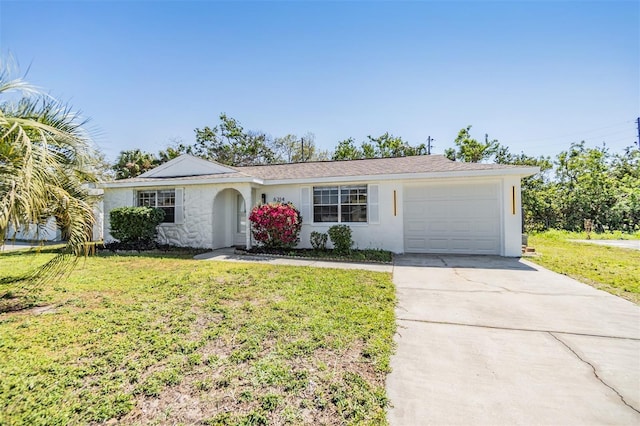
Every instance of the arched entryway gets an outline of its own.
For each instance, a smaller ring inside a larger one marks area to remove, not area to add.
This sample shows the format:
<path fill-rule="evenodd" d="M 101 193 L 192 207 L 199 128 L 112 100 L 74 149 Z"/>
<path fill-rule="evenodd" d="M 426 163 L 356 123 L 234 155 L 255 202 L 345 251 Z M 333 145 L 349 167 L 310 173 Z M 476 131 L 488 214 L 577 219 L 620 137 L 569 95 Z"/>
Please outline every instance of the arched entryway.
<path fill-rule="evenodd" d="M 215 196 L 213 204 L 213 249 L 234 246 L 245 246 L 247 241 L 246 237 L 247 227 L 247 202 L 245 198 L 238 190 L 232 188 L 228 188 L 221 191 Z"/>

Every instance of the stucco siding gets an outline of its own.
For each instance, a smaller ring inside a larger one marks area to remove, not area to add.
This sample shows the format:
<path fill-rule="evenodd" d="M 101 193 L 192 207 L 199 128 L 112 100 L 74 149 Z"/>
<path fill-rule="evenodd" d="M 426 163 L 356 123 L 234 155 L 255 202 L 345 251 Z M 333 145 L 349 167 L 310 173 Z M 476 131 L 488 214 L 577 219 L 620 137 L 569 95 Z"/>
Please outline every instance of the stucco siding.
<path fill-rule="evenodd" d="M 145 184 L 143 189 L 182 188 L 183 223 L 159 225 L 158 242 L 177 246 L 211 248 L 225 247 L 241 244 L 244 238 L 246 245 L 254 244 L 246 227 L 244 233 L 238 233 L 238 223 L 247 224 L 251 208 L 265 200 L 266 202 L 281 201 L 293 203 L 303 214 L 303 224 L 298 247 L 311 249 L 310 236 L 313 231 L 324 232 L 337 223 L 313 223 L 313 184 L 296 184 L 262 185 L 258 183 L 237 182 L 226 183 L 187 184 L 183 186 L 163 186 L 153 187 Z M 499 215 L 499 224 L 493 235 L 499 239 L 499 254 L 506 256 L 520 256 L 521 210 L 520 176 L 504 176 L 492 179 L 464 178 L 414 179 L 410 181 L 402 179 L 394 180 L 366 181 L 316 184 L 316 186 L 357 185 L 368 184 L 367 223 L 344 223 L 351 227 L 356 249 L 383 249 L 398 253 L 405 252 L 405 186 L 409 184 L 444 188 L 453 185 L 474 185 L 493 182 L 496 192 L 496 211 Z M 135 188 L 105 188 L 104 201 L 104 241 L 113 241 L 110 233 L 109 212 L 116 207 L 134 205 Z M 238 194 L 242 195 L 246 203 L 246 217 L 241 223 L 238 217 Z"/>
<path fill-rule="evenodd" d="M 515 177 L 508 177 L 503 179 L 502 186 L 502 208 L 503 216 L 502 220 L 503 228 L 503 249 L 502 256 L 511 257 L 520 257 L 522 254 L 522 218 L 521 195 L 521 182 L 519 178 Z"/>
<path fill-rule="evenodd" d="M 103 231 L 104 241 L 108 243 L 115 240 L 110 233 L 111 229 L 110 218 L 110 211 L 116 208 L 133 206 L 134 191 L 129 188 L 109 188 L 104 190 L 103 206 L 104 210 Z"/>
<path fill-rule="evenodd" d="M 35 224 L 24 226 L 19 229 L 14 229 L 13 225 L 9 224 L 7 235 L 7 239 L 11 240 L 42 241 L 61 241 L 61 231 L 58 229 L 56 219 L 51 217 L 44 223 L 39 225 Z"/>
<path fill-rule="evenodd" d="M 377 207 L 379 219 L 378 223 L 344 223 L 351 228 L 355 248 L 362 249 L 384 249 L 399 253 L 403 252 L 402 225 L 402 186 L 400 181 L 382 182 L 371 181 L 368 185 L 378 185 L 378 203 Z M 257 200 L 261 200 L 261 194 L 265 194 L 266 202 L 270 202 L 282 200 L 286 202 L 292 202 L 299 210 L 303 204 L 301 198 L 302 188 L 309 188 L 310 198 L 313 193 L 313 186 L 305 185 L 279 185 L 263 187 L 257 190 Z M 313 223 L 313 217 L 304 217 L 303 212 L 303 225 L 301 230 L 299 248 L 311 248 L 310 236 L 313 231 L 326 233 L 330 227 L 337 223 Z M 393 200 L 393 190 L 396 190 L 396 208 L 394 217 Z M 311 216 L 313 209 L 313 204 L 311 198 L 310 209 Z M 343 185 L 350 185 L 346 181 Z M 369 218 L 372 212 L 369 210 Z M 328 246 L 332 248 L 330 241 Z"/>
<path fill-rule="evenodd" d="M 159 243 L 183 247 L 214 248 L 214 200 L 217 194 L 224 190 L 229 189 L 229 185 L 205 184 L 203 185 L 191 185 L 183 187 L 182 195 L 183 223 L 164 223 L 158 226 L 158 235 L 157 239 Z M 135 190 L 130 188 L 121 189 L 117 188 L 106 188 L 104 198 L 104 231 L 105 241 L 115 241 L 110 232 L 109 212 L 114 208 L 134 205 Z M 217 222 L 215 232 L 219 235 L 226 235 L 233 226 L 234 220 L 231 203 L 232 197 L 225 196 L 220 201 L 217 211 L 222 220 Z M 246 199 L 250 193 L 249 185 L 236 185 Z M 155 189 L 182 188 L 178 186 L 165 186 L 161 187 L 144 187 L 144 190 Z M 221 246 L 231 245 L 234 243 L 223 236 Z M 245 201 L 250 205 L 250 200 Z"/>
<path fill-rule="evenodd" d="M 180 224 L 165 223 L 158 226 L 158 242 L 162 244 L 168 244 L 177 246 L 207 248 L 211 247 L 212 227 L 212 207 L 217 185 L 198 185 L 184 188 L 183 195 L 184 222 Z M 109 188 L 104 191 L 104 231 L 105 241 L 109 242 L 114 240 L 110 233 L 110 227 L 109 212 L 114 208 L 134 205 L 135 190 L 128 188 L 123 189 Z M 143 188 L 146 189 L 160 189 L 168 187 L 159 187 L 157 188 Z"/>
<path fill-rule="evenodd" d="M 161 224 L 158 228 L 158 241 L 163 244 L 184 247 L 211 248 L 212 230 L 212 211 L 213 199 L 217 190 L 216 185 L 199 185 L 184 187 L 182 200 L 184 215 L 184 219 L 182 224 L 167 223 Z"/>

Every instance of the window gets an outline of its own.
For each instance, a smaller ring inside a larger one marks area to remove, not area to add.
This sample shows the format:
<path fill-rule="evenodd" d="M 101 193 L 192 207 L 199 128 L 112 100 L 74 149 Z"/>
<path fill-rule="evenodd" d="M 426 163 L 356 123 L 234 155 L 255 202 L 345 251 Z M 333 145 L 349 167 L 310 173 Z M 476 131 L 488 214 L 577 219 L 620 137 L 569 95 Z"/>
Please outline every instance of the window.
<path fill-rule="evenodd" d="M 360 185 L 358 186 L 313 187 L 313 210 L 314 222 L 367 222 L 367 185 Z"/>
<path fill-rule="evenodd" d="M 137 200 L 138 206 L 161 208 L 165 213 L 163 223 L 175 223 L 175 216 L 176 198 L 174 189 L 166 189 L 164 190 L 151 190 L 139 191 L 137 194 Z"/>
<path fill-rule="evenodd" d="M 246 204 L 244 199 L 242 195 L 237 194 L 236 208 L 237 208 L 236 233 L 244 233 L 246 229 Z"/>

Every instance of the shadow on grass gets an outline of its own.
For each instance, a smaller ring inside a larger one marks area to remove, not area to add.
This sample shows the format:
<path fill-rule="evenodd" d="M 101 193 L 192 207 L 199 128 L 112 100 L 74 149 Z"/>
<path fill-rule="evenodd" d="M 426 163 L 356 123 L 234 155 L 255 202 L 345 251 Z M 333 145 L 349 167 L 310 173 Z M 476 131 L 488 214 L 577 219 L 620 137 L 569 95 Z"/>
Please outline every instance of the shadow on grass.
<path fill-rule="evenodd" d="M 39 300 L 36 294 L 24 291 L 23 289 L 12 289 L 8 290 L 0 290 L 0 314 L 20 311 L 32 308 L 38 305 Z M 17 280 L 22 282 L 22 279 Z"/>
<path fill-rule="evenodd" d="M 5 251 L 0 250 L 0 257 L 4 258 L 11 257 L 30 255 L 37 254 L 57 254 L 63 251 L 64 245 L 56 245 L 54 246 L 47 246 L 27 248 L 15 250 Z"/>

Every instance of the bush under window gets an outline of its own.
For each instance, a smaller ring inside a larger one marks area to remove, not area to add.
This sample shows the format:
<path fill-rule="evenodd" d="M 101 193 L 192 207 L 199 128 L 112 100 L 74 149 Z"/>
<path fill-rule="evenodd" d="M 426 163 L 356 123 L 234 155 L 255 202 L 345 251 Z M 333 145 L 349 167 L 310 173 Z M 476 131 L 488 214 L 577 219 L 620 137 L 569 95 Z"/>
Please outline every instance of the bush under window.
<path fill-rule="evenodd" d="M 252 232 L 254 239 L 267 248 L 293 248 L 299 243 L 299 236 L 302 224 L 302 218 L 299 211 L 290 203 L 270 203 L 254 207 L 249 217 L 252 224 Z"/>
<path fill-rule="evenodd" d="M 114 209 L 110 212 L 111 235 L 120 242 L 133 248 L 145 248 L 153 243 L 157 234 L 157 227 L 163 220 L 165 214 L 162 209 L 149 207 L 122 207 Z"/>

